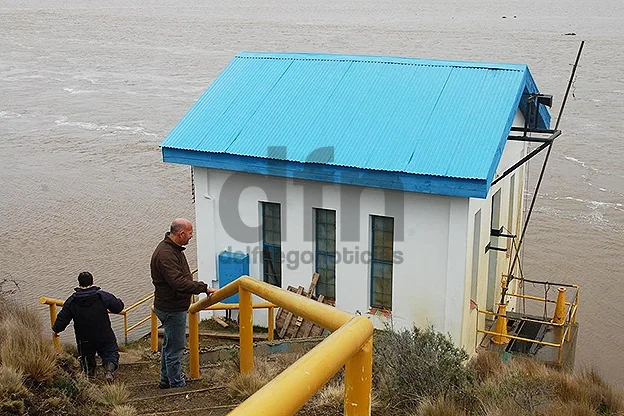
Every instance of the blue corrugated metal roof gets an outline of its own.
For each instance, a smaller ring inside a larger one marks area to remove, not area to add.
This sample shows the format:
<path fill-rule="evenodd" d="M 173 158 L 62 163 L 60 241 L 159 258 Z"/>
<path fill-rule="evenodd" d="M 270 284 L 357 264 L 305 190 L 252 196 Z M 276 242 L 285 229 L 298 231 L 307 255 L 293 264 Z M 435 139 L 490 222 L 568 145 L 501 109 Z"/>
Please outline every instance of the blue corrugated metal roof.
<path fill-rule="evenodd" d="M 491 182 L 523 93 L 538 91 L 526 65 L 478 63 L 383 57 L 276 53 L 239 53 L 162 142 L 164 160 L 225 169 L 226 156 L 261 159 L 277 159 L 286 162 L 319 164 L 422 177 L 477 180 L 487 185 Z M 541 111 L 540 127 L 547 127 L 549 119 L 548 111 Z"/>

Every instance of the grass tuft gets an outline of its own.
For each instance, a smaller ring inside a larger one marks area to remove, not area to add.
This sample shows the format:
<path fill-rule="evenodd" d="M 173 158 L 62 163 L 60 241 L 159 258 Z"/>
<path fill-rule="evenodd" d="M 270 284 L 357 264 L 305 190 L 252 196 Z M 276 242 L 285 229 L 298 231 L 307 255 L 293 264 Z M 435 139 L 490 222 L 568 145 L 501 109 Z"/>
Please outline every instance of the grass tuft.
<path fill-rule="evenodd" d="M 0 360 L 3 365 L 10 366 L 23 372 L 28 380 L 39 383 L 51 381 L 57 371 L 55 363 L 56 356 L 56 352 L 51 341 L 43 339 L 40 333 L 34 332 L 29 328 L 21 325 L 20 320 L 16 317 L 6 317 L 0 326 L 4 334 L 4 338 L 0 347 Z"/>
<path fill-rule="evenodd" d="M 137 410 L 133 407 L 128 405 L 116 405 L 118 406 L 114 406 L 111 412 L 111 416 L 137 416 L 138 414 Z"/>
<path fill-rule="evenodd" d="M 277 369 L 266 361 L 257 359 L 254 362 L 254 371 L 250 373 L 237 375 L 227 383 L 227 387 L 232 397 L 243 400 L 248 398 L 265 385 L 278 373 Z"/>
<path fill-rule="evenodd" d="M 27 390 L 23 383 L 24 375 L 20 370 L 4 365 L 0 365 L 0 392 L 1 394 L 10 396 L 19 393 L 23 392 Z"/>
<path fill-rule="evenodd" d="M 443 396 L 434 399 L 428 398 L 422 401 L 418 406 L 415 413 L 411 416 L 465 416 L 466 412 L 458 406 L 456 402 L 451 399 L 448 399 Z"/>
<path fill-rule="evenodd" d="M 127 402 L 130 397 L 130 393 L 125 383 L 115 383 L 111 384 L 104 384 L 96 387 L 92 387 L 90 391 L 92 398 L 97 402 L 107 405 L 117 406 L 122 405 Z"/>

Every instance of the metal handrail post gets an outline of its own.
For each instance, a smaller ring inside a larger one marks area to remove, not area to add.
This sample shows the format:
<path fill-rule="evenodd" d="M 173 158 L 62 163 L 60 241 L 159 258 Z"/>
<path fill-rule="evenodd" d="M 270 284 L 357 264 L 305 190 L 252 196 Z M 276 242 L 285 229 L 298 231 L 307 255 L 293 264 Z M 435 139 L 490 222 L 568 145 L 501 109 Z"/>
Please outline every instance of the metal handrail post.
<path fill-rule="evenodd" d="M 54 303 L 50 303 L 49 306 L 49 310 L 51 321 L 52 326 L 54 325 L 56 318 L 57 313 L 56 312 L 56 304 Z M 53 332 L 52 338 L 54 346 L 58 352 L 61 352 L 60 337 L 57 333 Z"/>
<path fill-rule="evenodd" d="M 366 318 L 357 316 L 348 321 L 305 355 L 298 360 L 228 414 L 228 416 L 243 416 L 252 415 L 275 416 L 292 415 L 353 357 L 357 355 L 361 349 L 366 347 L 373 334 L 373 324 Z M 365 413 L 370 406 L 363 397 L 364 402 L 358 402 L 351 405 L 351 410 L 358 412 L 355 408 L 361 406 L 362 410 L 358 413 L 346 413 L 350 416 L 369 416 L 371 412 Z M 358 400 L 364 395 L 362 385 L 358 385 L 351 391 L 350 398 L 356 392 Z M 371 378 L 368 367 L 361 373 L 359 377 Z M 358 361 L 365 362 L 368 358 L 358 357 Z M 290 394 L 275 394 L 287 390 Z M 367 395 L 370 401 L 370 390 Z"/>
<path fill-rule="evenodd" d="M 153 305 L 152 304 L 150 317 L 151 319 L 151 329 L 150 333 L 151 343 L 151 348 L 152 352 L 157 352 L 158 350 L 158 319 L 155 312 Z"/>
<path fill-rule="evenodd" d="M 274 307 L 270 307 L 268 310 L 268 341 L 273 341 L 274 339 L 274 328 L 275 324 L 274 319 Z"/>
<path fill-rule="evenodd" d="M 253 344 L 253 320 L 252 297 L 252 293 L 239 285 L 239 319 L 240 357 L 240 370 L 241 374 L 251 373 L 254 367 Z"/>
<path fill-rule="evenodd" d="M 345 381 L 344 414 L 347 416 L 370 416 L 371 412 L 372 370 L 372 351 L 373 339 L 371 336 L 356 354 L 348 360 L 345 366 Z"/>
<path fill-rule="evenodd" d="M 200 378 L 199 357 L 199 319 L 198 321 L 199 312 L 190 312 L 190 310 L 188 314 L 189 324 L 189 334 L 190 368 L 190 375 L 191 379 L 196 379 Z"/>
<path fill-rule="evenodd" d="M 125 344 L 128 344 L 128 323 L 127 314 L 125 313 L 123 313 L 123 317 L 124 333 L 124 338 Z"/>

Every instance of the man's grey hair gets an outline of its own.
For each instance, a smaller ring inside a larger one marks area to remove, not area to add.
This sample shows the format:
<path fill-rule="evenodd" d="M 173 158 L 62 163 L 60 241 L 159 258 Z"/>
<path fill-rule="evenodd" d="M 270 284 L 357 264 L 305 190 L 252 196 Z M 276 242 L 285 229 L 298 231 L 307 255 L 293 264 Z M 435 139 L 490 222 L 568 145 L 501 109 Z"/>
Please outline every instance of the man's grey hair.
<path fill-rule="evenodd" d="M 173 234 L 177 233 L 187 228 L 188 224 L 191 223 L 187 220 L 183 219 L 175 219 L 172 223 L 170 227 L 170 233 Z"/>

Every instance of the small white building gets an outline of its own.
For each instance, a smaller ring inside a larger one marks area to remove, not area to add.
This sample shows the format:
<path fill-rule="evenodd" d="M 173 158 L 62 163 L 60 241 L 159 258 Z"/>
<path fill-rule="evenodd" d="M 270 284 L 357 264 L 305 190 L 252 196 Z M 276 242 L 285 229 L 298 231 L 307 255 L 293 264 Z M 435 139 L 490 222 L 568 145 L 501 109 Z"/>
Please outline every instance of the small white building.
<path fill-rule="evenodd" d="M 162 145 L 163 161 L 193 166 L 194 175 L 199 278 L 220 287 L 241 272 L 279 286 L 308 286 L 314 271 L 321 274 L 316 293 L 335 300 L 336 308 L 370 317 L 378 327 L 391 318 L 395 328 L 432 325 L 471 352 L 476 346 L 477 308 L 492 310 L 501 298 L 500 282 L 509 267 L 511 238 L 491 236 L 492 228 L 513 236 L 520 233 L 525 177 L 521 161 L 527 152 L 527 141 L 513 137 L 514 126 L 526 132 L 548 129 L 550 117 L 526 65 L 455 62 L 385 57 L 270 53 L 239 53 L 165 139 Z M 266 313 L 258 313 L 258 323 L 266 322 Z M 230 254 L 236 262 L 225 261 Z"/>

